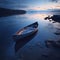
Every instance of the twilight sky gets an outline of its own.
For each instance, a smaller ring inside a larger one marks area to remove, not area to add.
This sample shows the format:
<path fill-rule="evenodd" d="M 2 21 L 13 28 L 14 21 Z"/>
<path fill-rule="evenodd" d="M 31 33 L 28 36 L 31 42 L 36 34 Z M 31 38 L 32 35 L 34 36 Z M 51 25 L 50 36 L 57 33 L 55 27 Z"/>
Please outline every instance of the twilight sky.
<path fill-rule="evenodd" d="M 0 7 L 13 8 L 21 9 L 30 10 L 41 10 L 54 9 L 60 9 L 60 0 L 0 0 Z"/>

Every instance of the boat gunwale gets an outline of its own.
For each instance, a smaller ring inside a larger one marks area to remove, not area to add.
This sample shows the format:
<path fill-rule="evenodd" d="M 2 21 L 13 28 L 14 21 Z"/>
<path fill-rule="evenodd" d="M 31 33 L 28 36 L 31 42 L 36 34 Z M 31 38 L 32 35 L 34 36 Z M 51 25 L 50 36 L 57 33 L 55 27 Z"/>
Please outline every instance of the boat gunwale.
<path fill-rule="evenodd" d="M 38 22 L 36 22 L 29 25 L 28 26 L 26 26 L 21 29 L 15 33 L 14 35 L 21 35 L 23 31 L 29 27 L 34 25 L 37 24 L 37 27 L 36 28 L 38 27 Z M 20 31 L 21 33 L 19 34 Z M 23 31 L 22 30 L 23 30 Z M 22 32 L 21 32 L 22 31 Z"/>

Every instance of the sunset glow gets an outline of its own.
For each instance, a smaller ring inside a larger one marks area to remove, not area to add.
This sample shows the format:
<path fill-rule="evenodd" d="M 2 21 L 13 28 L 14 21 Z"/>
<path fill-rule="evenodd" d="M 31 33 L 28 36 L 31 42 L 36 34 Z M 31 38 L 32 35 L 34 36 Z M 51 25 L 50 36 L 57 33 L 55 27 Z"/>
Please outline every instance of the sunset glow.
<path fill-rule="evenodd" d="M 29 9 L 36 10 L 43 10 L 54 9 L 60 9 L 60 4 L 48 4 L 44 5 L 40 5 L 38 8 L 38 6 L 34 7 L 27 8 Z"/>
<path fill-rule="evenodd" d="M 26 17 L 29 19 L 43 19 L 49 15 L 45 14 L 31 14 L 33 15 L 28 14 L 24 16 Z M 28 17 L 28 16 L 29 16 L 30 17 Z"/>

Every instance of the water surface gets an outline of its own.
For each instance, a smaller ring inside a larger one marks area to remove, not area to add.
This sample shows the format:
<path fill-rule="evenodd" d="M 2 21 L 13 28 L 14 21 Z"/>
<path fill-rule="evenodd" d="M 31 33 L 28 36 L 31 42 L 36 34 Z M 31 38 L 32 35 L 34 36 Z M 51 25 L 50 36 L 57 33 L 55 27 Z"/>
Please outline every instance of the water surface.
<path fill-rule="evenodd" d="M 46 54 L 44 55 L 48 55 L 48 59 L 51 58 L 51 59 L 55 59 L 56 54 L 58 58 L 59 57 L 59 53 L 60 53 L 59 49 L 49 48 L 48 49 L 45 45 L 45 40 L 51 39 L 54 40 L 59 40 L 60 38 L 60 36 L 55 35 L 54 32 L 58 31 L 57 28 L 60 28 L 60 23 L 58 22 L 53 23 L 53 19 L 51 22 L 49 20 L 45 20 L 43 19 L 49 15 L 52 16 L 52 14 L 50 13 L 46 14 L 48 13 L 40 13 L 42 14 L 38 13 L 30 13 L 26 12 L 28 13 L 21 15 L 16 15 L 5 17 L 0 17 L 0 44 L 1 50 L 0 51 L 1 55 L 0 53 L 1 59 L 8 60 L 14 60 L 12 59 L 16 60 L 20 59 L 27 60 L 35 60 L 44 59 L 46 58 L 42 55 Z M 39 25 L 38 26 L 38 31 L 35 37 L 28 42 L 16 52 L 15 51 L 15 47 L 16 43 L 12 38 L 13 34 L 17 32 L 18 30 L 26 26 L 35 22 L 37 21 Z M 53 57 L 50 56 L 53 55 Z"/>

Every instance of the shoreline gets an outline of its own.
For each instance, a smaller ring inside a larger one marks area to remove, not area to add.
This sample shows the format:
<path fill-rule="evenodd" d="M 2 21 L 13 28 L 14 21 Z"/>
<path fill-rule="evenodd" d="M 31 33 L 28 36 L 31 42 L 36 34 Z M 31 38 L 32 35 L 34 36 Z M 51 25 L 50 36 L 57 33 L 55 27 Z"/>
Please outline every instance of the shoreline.
<path fill-rule="evenodd" d="M 12 9 L 0 8 L 0 17 L 3 17 L 13 15 L 25 14 L 27 12 L 24 10 L 18 10 Z"/>

